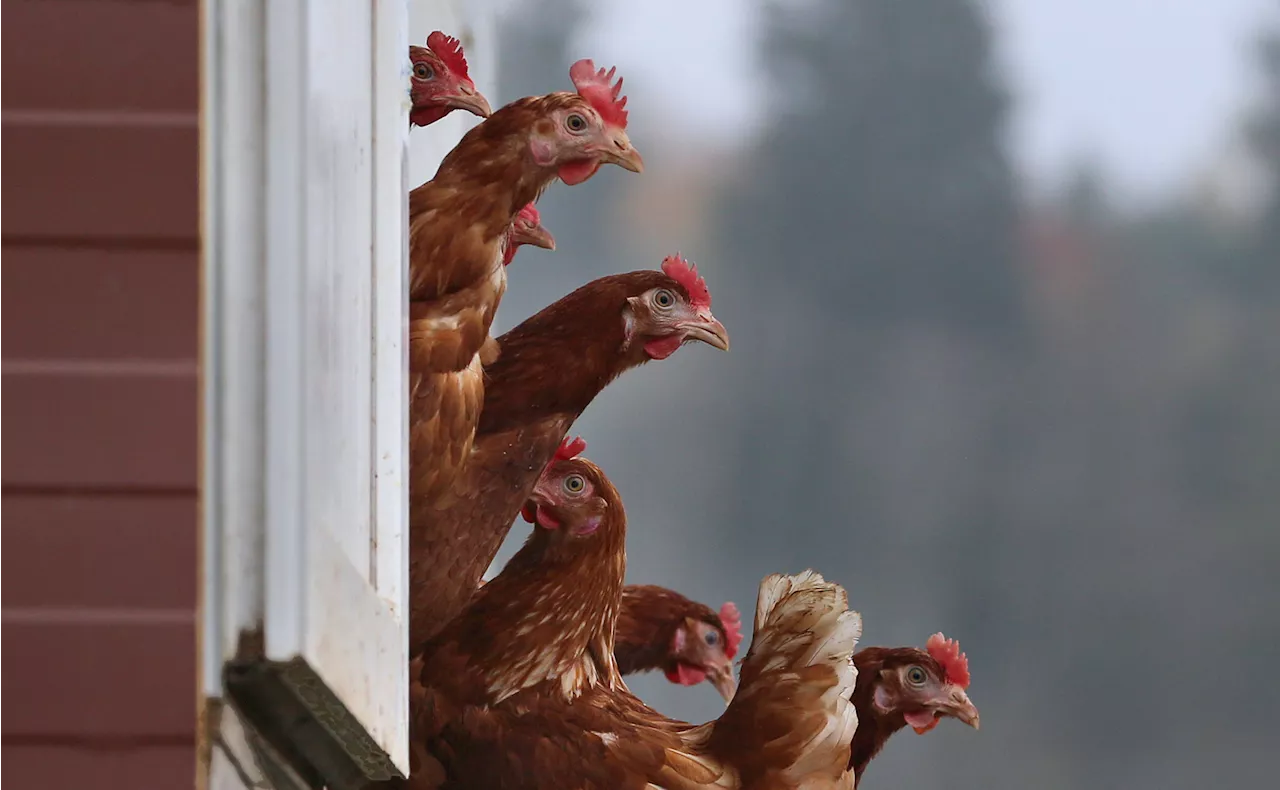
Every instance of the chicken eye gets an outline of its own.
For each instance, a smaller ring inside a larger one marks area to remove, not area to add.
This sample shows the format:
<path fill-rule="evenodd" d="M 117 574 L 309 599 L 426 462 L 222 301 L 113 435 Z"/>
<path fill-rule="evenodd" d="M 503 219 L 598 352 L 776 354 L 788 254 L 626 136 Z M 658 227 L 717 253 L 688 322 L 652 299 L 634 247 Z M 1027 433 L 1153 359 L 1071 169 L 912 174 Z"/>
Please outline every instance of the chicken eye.
<path fill-rule="evenodd" d="M 676 299 L 674 294 L 670 291 L 666 289 L 659 289 L 654 294 L 652 300 L 653 304 L 660 309 L 668 309 L 675 305 Z"/>
<path fill-rule="evenodd" d="M 587 122 L 584 116 L 578 113 L 574 113 L 567 116 L 565 120 L 565 125 L 568 130 L 575 133 L 584 131 L 587 127 Z"/>
<path fill-rule="evenodd" d="M 717 645 L 720 641 L 718 632 L 714 631 L 707 631 L 704 636 L 704 640 L 707 645 L 713 647 Z"/>
<path fill-rule="evenodd" d="M 413 64 L 413 74 L 416 79 L 423 80 L 429 80 L 434 78 L 434 72 L 430 65 L 421 62 Z"/>
<path fill-rule="evenodd" d="M 585 488 L 585 479 L 580 475 L 575 474 L 567 477 L 563 481 L 562 486 L 565 492 L 571 494 L 577 494 L 582 492 Z"/>
<path fill-rule="evenodd" d="M 907 677 L 908 681 L 911 685 L 918 686 L 924 685 L 927 677 L 926 673 L 921 667 L 912 665 L 907 672 Z"/>

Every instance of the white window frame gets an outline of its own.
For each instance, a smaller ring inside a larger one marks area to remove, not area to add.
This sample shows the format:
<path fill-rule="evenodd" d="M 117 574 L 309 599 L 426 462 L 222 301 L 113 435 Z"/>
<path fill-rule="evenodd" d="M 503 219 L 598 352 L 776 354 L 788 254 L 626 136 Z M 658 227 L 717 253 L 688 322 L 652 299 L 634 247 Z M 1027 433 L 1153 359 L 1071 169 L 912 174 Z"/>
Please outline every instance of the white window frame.
<path fill-rule="evenodd" d="M 407 520 L 407 191 L 432 176 L 441 158 L 476 120 L 460 111 L 410 135 L 407 122 L 409 75 L 406 47 L 438 28 L 462 38 L 477 87 L 493 100 L 495 64 L 487 3 L 468 0 L 205 0 L 202 11 L 202 322 L 203 326 L 201 686 L 208 713 L 203 720 L 202 783 L 236 788 L 256 774 L 236 751 L 243 730 L 268 729 L 282 699 L 297 700 L 322 723 L 312 733 L 331 736 L 364 775 L 408 771 Z M 246 685 L 226 682 L 228 668 L 275 685 L 259 701 L 238 695 Z M 251 755 L 287 753 L 296 762 L 326 750 L 275 743 Z M 340 768 L 312 765 L 331 786 L 341 785 Z"/>

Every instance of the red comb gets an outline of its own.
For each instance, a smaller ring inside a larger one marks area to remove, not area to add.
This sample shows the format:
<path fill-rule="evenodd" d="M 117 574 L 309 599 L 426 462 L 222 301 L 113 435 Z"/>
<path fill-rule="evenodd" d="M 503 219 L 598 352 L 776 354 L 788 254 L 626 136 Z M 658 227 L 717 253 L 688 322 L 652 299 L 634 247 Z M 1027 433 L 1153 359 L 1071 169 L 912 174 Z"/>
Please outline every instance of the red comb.
<path fill-rule="evenodd" d="M 676 255 L 667 257 L 662 264 L 662 271 L 685 288 L 689 295 L 690 301 L 693 306 L 701 308 L 709 308 L 711 304 L 711 297 L 704 279 L 697 275 L 696 266 L 688 263 L 678 252 Z"/>
<path fill-rule="evenodd" d="M 624 129 L 627 125 L 626 97 L 619 97 L 623 81 L 620 77 L 615 84 L 611 83 L 616 72 L 616 67 L 610 68 L 608 72 L 603 69 L 596 70 L 593 61 L 589 59 L 582 59 L 571 65 L 570 76 L 577 91 L 596 111 L 606 124 Z"/>
<path fill-rule="evenodd" d="M 449 71 L 456 76 L 469 80 L 467 62 L 460 41 L 437 30 L 428 35 L 427 45 L 441 60 Z"/>
<path fill-rule="evenodd" d="M 742 640 L 741 623 L 739 611 L 732 602 L 727 602 L 721 606 L 719 614 L 726 640 L 725 653 L 727 658 L 733 659 Z"/>
<path fill-rule="evenodd" d="M 586 442 L 579 436 L 572 439 L 566 437 L 556 451 L 554 456 L 554 460 L 559 461 L 569 460 L 578 456 L 586 447 Z"/>
<path fill-rule="evenodd" d="M 540 214 L 534 203 L 531 202 L 519 210 L 518 217 L 535 225 L 540 224 Z"/>
<path fill-rule="evenodd" d="M 967 657 L 961 652 L 957 640 L 945 638 L 942 633 L 938 632 L 929 637 L 926 647 L 931 657 L 941 665 L 946 674 L 947 682 L 956 685 L 963 689 L 969 685 L 970 679 L 967 662 Z"/>
<path fill-rule="evenodd" d="M 543 477 L 550 473 L 553 465 L 558 461 L 570 460 L 578 456 L 586 448 L 586 442 L 580 437 L 566 438 L 562 440 L 553 457 L 547 464 L 542 473 Z M 537 507 L 530 502 L 526 502 L 519 513 L 528 523 L 537 523 Z"/>

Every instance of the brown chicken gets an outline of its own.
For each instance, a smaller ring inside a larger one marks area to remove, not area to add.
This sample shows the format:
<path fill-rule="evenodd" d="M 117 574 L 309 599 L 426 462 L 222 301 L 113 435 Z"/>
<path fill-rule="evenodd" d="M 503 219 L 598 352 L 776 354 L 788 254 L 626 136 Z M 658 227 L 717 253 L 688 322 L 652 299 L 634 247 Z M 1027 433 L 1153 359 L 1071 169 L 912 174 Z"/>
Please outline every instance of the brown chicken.
<path fill-rule="evenodd" d="M 426 47 L 409 46 L 409 55 L 412 68 L 410 126 L 427 126 L 441 119 L 457 108 L 485 118 L 489 117 L 492 111 L 486 98 L 477 91 L 469 75 L 465 56 L 459 41 L 439 31 L 429 34 Z"/>
<path fill-rule="evenodd" d="M 718 613 L 704 604 L 693 601 L 674 591 L 653 585 L 633 585 L 625 587 L 615 640 L 615 655 L 622 675 L 661 669 L 670 682 L 691 687 L 707 680 L 728 701 L 732 699 L 735 687 L 732 662 L 742 638 L 739 612 L 732 602 L 725 603 Z"/>
<path fill-rule="evenodd" d="M 529 501 L 536 525 L 528 541 L 498 576 L 482 587 L 466 610 L 429 641 L 415 668 L 418 680 L 411 712 L 413 788 L 643 788 L 852 788 L 848 754 L 858 718 L 850 700 L 857 678 L 851 655 L 862 628 L 858 613 L 849 611 L 844 591 L 815 573 L 770 577 L 761 584 L 752 645 L 743 663 L 741 686 L 722 717 L 696 727 L 661 716 L 628 692 L 614 657 L 614 633 L 621 606 L 625 563 L 626 516 L 619 493 L 596 465 L 573 456 L 582 444 L 564 443 L 533 488 Z"/>
<path fill-rule="evenodd" d="M 555 240 L 551 233 L 541 223 L 540 214 L 534 203 L 529 203 L 520 210 L 510 228 L 503 255 L 503 265 L 510 265 L 519 246 L 529 245 L 555 251 Z"/>
<path fill-rule="evenodd" d="M 706 283 L 684 259 L 674 255 L 663 262 L 662 271 L 640 271 L 600 278 L 572 292 L 499 338 L 500 356 L 484 368 L 486 384 L 475 440 L 462 468 L 443 497 L 410 499 L 410 646 L 418 646 L 461 611 L 476 588 L 538 478 L 573 422 L 607 384 L 625 371 L 654 359 L 665 359 L 686 342 L 699 341 L 727 351 L 729 334 L 711 312 L 711 299 Z"/>
<path fill-rule="evenodd" d="M 735 689 L 732 659 L 742 638 L 739 612 L 735 605 L 728 601 L 718 614 L 703 604 L 692 601 L 669 589 L 650 585 L 630 585 L 623 589 L 623 599 L 615 635 L 615 658 L 622 676 L 661 669 L 672 683 L 691 686 L 708 680 L 729 702 Z M 531 507 L 527 505 L 522 513 L 526 521 L 534 523 Z"/>
<path fill-rule="evenodd" d="M 887 648 L 871 647 L 860 650 L 852 657 L 859 672 L 852 700 L 857 710 L 859 723 L 852 742 L 850 765 L 858 782 L 872 759 L 881 751 L 890 736 L 909 725 L 920 735 L 932 730 L 943 717 L 951 717 L 978 729 L 979 714 L 966 692 L 969 681 L 968 663 L 955 640 L 948 640 L 939 633 L 929 638 L 925 650 L 912 647 Z M 718 616 L 709 608 L 662 587 L 633 585 L 625 587 L 615 635 L 614 655 L 622 675 L 662 668 L 672 682 L 697 683 L 687 673 L 670 671 L 672 660 L 699 668 L 698 654 L 676 653 L 669 648 L 678 627 L 707 634 L 720 632 L 719 644 L 741 639 L 736 607 L 726 603 Z M 716 660 L 705 661 L 705 665 L 724 666 L 731 672 L 732 662 L 719 658 L 725 653 L 709 645 Z M 730 700 L 734 689 L 731 685 L 725 697 Z M 532 511 L 526 507 L 527 521 Z M 709 679 L 715 673 L 705 670 Z"/>
<path fill-rule="evenodd" d="M 584 183 L 605 162 L 640 173 L 643 161 L 626 136 L 626 100 L 618 96 L 622 82 L 611 83 L 613 72 L 596 71 L 590 60 L 576 62 L 569 72 L 578 93 L 562 92 L 520 99 L 502 108 L 467 133 L 442 162 L 434 178 L 411 192 L 409 202 L 410 499 L 431 502 L 444 493 L 469 453 L 484 394 L 483 363 L 491 360 L 496 350 L 488 332 L 506 287 L 505 255 L 511 249 L 506 236 L 520 209 L 535 200 L 556 177 L 568 184 Z"/>
<path fill-rule="evenodd" d="M 886 648 L 869 646 L 853 655 L 858 674 L 853 700 L 858 710 L 859 725 L 853 739 L 850 766 L 859 780 L 870 761 L 883 747 L 891 735 L 909 725 L 920 735 L 933 729 L 944 716 L 954 718 L 976 729 L 979 725 L 979 714 L 966 692 L 970 680 L 967 658 L 959 649 L 958 643 L 937 633 L 928 638 L 925 651 L 912 647 Z"/>

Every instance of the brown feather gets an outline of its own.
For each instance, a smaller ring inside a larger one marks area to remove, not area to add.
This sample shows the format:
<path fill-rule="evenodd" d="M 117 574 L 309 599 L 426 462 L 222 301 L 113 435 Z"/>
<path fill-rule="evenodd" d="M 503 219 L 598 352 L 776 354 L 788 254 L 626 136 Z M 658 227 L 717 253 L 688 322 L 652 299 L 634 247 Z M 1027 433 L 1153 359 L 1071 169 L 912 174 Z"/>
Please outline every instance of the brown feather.
<path fill-rule="evenodd" d="M 559 93 L 522 99 L 498 110 L 489 119 L 470 130 L 443 160 L 434 178 L 409 193 L 409 249 L 410 487 L 410 500 L 430 501 L 444 495 L 471 450 L 477 419 L 484 400 L 479 354 L 492 358 L 493 342 L 488 334 L 507 285 L 503 254 L 513 219 L 557 177 L 554 168 L 535 165 L 529 153 L 529 137 L 549 113 L 583 100 L 575 94 Z"/>
<path fill-rule="evenodd" d="M 448 683 L 457 665 L 462 665 L 485 686 L 484 700 L 496 702 L 548 679 L 565 677 L 583 660 L 591 665 L 581 686 L 565 693 L 571 699 L 596 682 L 615 689 L 623 686 L 613 658 L 613 639 L 625 573 L 625 517 L 617 507 L 608 509 L 596 534 L 581 539 L 538 527 L 498 576 L 479 590 L 468 608 L 427 643 L 423 654 L 432 657 L 421 678 L 425 686 Z M 595 495 L 609 503 L 620 500 L 615 489 L 593 464 L 583 458 L 556 462 L 556 467 L 583 468 L 596 484 Z M 502 622 L 510 627 L 495 632 L 490 625 Z M 442 666 L 448 674 L 438 674 Z"/>
<path fill-rule="evenodd" d="M 577 523 L 564 522 L 563 511 L 540 512 L 560 519 L 538 528 L 501 574 L 480 589 L 469 606 L 425 645 L 411 723 L 415 755 L 435 787 L 480 788 L 588 787 L 699 789 L 851 787 L 852 774 L 846 771 L 852 724 L 853 665 L 850 656 L 861 626 L 856 614 L 848 612 L 843 590 L 810 572 L 796 577 L 771 577 L 762 584 L 753 643 L 744 663 L 745 684 L 719 721 L 696 727 L 661 716 L 629 693 L 612 658 L 613 634 L 621 605 L 625 560 L 625 514 L 620 497 L 599 469 L 583 459 L 556 461 L 546 474 L 583 473 L 603 501 L 601 526 L 592 536 L 570 536 Z M 540 481 L 538 493 L 552 489 Z"/>
<path fill-rule="evenodd" d="M 489 566 L 538 477 L 574 421 L 604 387 L 623 372 L 649 360 L 640 342 L 625 347 L 623 311 L 628 299 L 660 285 L 688 295 L 676 281 L 659 271 L 639 271 L 598 279 L 579 288 L 498 338 L 499 355 L 485 372 L 483 403 L 474 439 L 445 491 L 434 498 L 412 496 L 410 512 L 410 645 L 421 645 L 464 608 Z M 451 462 L 455 455 L 442 452 L 442 462 Z M 445 427 L 428 427 L 443 434 Z"/>
<path fill-rule="evenodd" d="M 604 741 L 590 732 L 643 709 L 631 696 L 596 698 L 596 691 L 626 692 L 612 657 L 612 641 L 625 573 L 625 518 L 617 492 L 598 469 L 583 459 L 555 462 L 590 475 L 597 495 L 607 504 L 598 532 L 582 538 L 538 527 L 497 578 L 482 587 L 468 607 L 425 645 L 422 657 L 411 668 L 415 682 L 411 716 L 413 751 L 427 780 L 419 787 L 500 788 L 546 787 L 553 777 L 573 777 L 571 787 L 640 789 L 645 783 L 609 754 Z"/>

